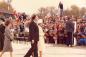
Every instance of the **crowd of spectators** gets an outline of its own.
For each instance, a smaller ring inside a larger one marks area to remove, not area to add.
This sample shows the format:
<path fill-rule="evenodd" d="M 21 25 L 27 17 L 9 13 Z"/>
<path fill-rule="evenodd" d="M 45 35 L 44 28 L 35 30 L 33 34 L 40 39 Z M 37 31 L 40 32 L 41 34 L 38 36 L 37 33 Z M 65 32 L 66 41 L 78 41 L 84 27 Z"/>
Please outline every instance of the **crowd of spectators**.
<path fill-rule="evenodd" d="M 45 35 L 45 42 L 48 43 L 63 44 L 67 44 L 68 42 L 68 38 L 67 40 L 68 34 L 66 29 L 67 27 L 66 26 L 67 24 L 66 23 L 68 20 L 69 18 L 74 24 L 74 30 L 72 40 L 73 38 L 72 43 L 72 44 L 75 43 L 74 40 L 75 42 L 74 37 L 76 40 L 76 44 L 79 45 L 86 45 L 86 23 L 85 19 L 84 22 L 82 18 L 81 18 L 67 17 L 69 16 L 65 16 L 61 17 L 52 18 L 52 17 L 47 18 L 43 18 L 43 22 L 44 20 L 43 25 L 42 27 L 45 34 L 44 37 Z M 28 15 L 23 14 L 22 15 L 17 17 L 17 18 L 12 20 L 13 24 L 14 33 L 15 39 L 15 40 L 24 41 L 28 41 L 28 37 L 27 39 L 29 31 L 28 27 L 29 25 L 30 17 L 26 16 Z M 38 17 L 37 19 L 39 19 Z"/>

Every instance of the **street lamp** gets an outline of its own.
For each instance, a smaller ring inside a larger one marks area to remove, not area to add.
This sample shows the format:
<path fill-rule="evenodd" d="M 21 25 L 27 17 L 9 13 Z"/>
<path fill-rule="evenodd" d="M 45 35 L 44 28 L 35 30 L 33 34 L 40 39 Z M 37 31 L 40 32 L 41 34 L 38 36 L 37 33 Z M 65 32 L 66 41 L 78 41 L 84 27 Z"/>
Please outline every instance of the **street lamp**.
<path fill-rule="evenodd" d="M 10 5 L 12 1 L 13 0 L 6 0 L 6 1 L 8 5 L 8 10 L 10 10 Z"/>
<path fill-rule="evenodd" d="M 8 8 L 8 14 L 10 11 L 10 5 L 12 1 L 13 0 L 6 0 L 6 2 L 8 5 L 7 10 Z"/>
<path fill-rule="evenodd" d="M 8 11 L 10 9 L 10 5 L 12 1 L 13 0 L 8 0 Z"/>

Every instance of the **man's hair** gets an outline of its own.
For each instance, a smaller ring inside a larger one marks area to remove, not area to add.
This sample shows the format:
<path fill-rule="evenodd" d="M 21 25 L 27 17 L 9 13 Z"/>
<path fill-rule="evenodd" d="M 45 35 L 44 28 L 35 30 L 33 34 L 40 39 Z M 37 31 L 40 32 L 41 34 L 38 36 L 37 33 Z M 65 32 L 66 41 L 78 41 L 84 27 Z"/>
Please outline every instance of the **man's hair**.
<path fill-rule="evenodd" d="M 33 21 L 36 17 L 36 15 L 34 13 L 31 18 Z"/>
<path fill-rule="evenodd" d="M 71 16 L 70 18 L 68 15 L 67 20 L 71 20 Z"/>
<path fill-rule="evenodd" d="M 5 26 L 7 26 L 12 22 L 10 20 L 6 20 L 5 22 Z"/>
<path fill-rule="evenodd" d="M 0 18 L 0 20 L 4 22 L 6 20 L 4 18 Z"/>

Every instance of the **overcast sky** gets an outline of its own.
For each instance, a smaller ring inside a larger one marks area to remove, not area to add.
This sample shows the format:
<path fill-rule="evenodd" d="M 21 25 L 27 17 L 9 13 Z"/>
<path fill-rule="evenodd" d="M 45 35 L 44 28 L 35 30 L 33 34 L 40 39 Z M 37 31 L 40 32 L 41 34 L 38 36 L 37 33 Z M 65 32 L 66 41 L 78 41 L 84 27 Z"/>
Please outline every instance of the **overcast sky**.
<path fill-rule="evenodd" d="M 11 4 L 16 11 L 19 12 L 25 12 L 29 14 L 31 14 L 37 12 L 37 10 L 41 7 L 53 6 L 57 8 L 58 7 L 58 3 L 61 1 L 63 1 L 61 2 L 65 5 L 64 6 L 65 9 L 70 7 L 72 5 L 76 5 L 80 7 L 86 7 L 86 0 L 16 0 L 12 0 L 12 3 Z"/>

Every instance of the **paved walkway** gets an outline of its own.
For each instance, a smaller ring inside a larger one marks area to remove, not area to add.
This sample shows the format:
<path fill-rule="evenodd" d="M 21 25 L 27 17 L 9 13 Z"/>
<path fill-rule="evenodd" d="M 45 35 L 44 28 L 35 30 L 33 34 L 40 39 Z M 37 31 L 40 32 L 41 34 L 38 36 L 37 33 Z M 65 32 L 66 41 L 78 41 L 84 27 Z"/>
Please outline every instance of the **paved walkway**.
<path fill-rule="evenodd" d="M 86 57 L 86 47 L 68 47 L 60 45 L 55 46 L 50 44 L 46 44 L 45 50 L 43 54 L 43 57 Z M 29 49 L 30 48 L 30 44 L 28 43 L 29 44 L 20 43 L 22 44 L 12 43 L 14 51 L 13 53 L 13 57 L 24 57 L 24 56 Z M 9 57 L 9 53 L 6 53 L 2 56 L 5 57 Z"/>

